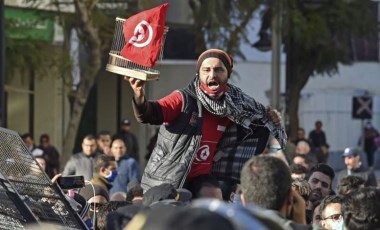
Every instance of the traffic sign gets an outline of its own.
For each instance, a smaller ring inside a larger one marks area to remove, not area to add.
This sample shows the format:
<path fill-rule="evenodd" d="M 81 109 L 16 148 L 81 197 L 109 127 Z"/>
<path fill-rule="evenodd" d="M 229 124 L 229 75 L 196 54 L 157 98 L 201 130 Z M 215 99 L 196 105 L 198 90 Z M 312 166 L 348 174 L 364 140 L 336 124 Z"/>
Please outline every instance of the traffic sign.
<path fill-rule="evenodd" d="M 373 102 L 372 97 L 364 96 L 360 97 L 353 97 L 352 110 L 352 118 L 355 119 L 372 119 L 372 108 Z"/>

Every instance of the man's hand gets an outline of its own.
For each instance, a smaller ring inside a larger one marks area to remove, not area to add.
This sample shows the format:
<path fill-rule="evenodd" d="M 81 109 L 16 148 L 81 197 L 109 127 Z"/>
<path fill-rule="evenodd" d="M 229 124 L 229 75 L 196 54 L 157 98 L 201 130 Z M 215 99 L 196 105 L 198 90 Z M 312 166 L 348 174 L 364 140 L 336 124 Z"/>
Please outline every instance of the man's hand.
<path fill-rule="evenodd" d="M 145 81 L 138 79 L 126 76 L 123 79 L 129 82 L 134 93 L 134 97 L 136 104 L 140 105 L 144 103 L 145 99 Z"/>
<path fill-rule="evenodd" d="M 268 116 L 273 123 L 278 126 L 281 125 L 282 119 L 281 114 L 275 109 L 270 108 L 272 107 L 268 107 L 267 112 L 268 110 Z"/>
<path fill-rule="evenodd" d="M 292 200 L 291 202 L 293 214 L 292 219 L 294 221 L 297 223 L 302 224 L 306 224 L 306 203 L 304 199 L 298 192 L 295 188 L 291 188 L 291 192 Z"/>

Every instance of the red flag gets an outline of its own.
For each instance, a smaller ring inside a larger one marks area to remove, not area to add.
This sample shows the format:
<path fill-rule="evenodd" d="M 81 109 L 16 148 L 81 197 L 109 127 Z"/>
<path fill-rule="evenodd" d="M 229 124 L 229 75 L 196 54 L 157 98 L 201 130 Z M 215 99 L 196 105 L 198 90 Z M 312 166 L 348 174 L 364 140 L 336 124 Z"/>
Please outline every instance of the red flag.
<path fill-rule="evenodd" d="M 166 3 L 149 10 L 144 11 L 128 18 L 123 25 L 123 32 L 126 43 L 120 54 L 125 58 L 130 60 L 135 63 L 149 67 L 153 67 L 158 57 L 162 46 L 167 6 L 168 8 L 168 3 Z"/>

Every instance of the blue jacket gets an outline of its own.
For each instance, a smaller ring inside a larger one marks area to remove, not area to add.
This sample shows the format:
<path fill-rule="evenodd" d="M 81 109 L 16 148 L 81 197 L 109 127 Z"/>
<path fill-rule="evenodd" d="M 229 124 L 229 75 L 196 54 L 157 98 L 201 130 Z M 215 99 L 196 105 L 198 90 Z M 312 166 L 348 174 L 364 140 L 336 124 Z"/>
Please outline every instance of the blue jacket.
<path fill-rule="evenodd" d="M 117 170 L 118 174 L 115 179 L 112 183 L 112 187 L 109 192 L 110 196 L 111 195 L 117 192 L 127 192 L 127 184 L 133 179 L 137 179 L 140 181 L 141 177 L 141 173 L 140 168 L 136 160 L 133 158 L 127 155 L 126 155 L 122 157 L 117 161 Z"/>

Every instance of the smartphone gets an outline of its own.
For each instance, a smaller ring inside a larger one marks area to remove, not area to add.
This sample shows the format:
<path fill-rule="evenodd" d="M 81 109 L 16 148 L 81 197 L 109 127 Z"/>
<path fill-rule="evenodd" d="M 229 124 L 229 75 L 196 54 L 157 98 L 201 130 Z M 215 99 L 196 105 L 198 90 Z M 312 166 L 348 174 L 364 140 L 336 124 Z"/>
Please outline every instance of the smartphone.
<path fill-rule="evenodd" d="M 85 186 L 84 176 L 64 176 L 63 177 L 59 177 L 57 180 L 58 185 L 62 188 L 60 189 L 70 189 L 81 188 Z"/>

